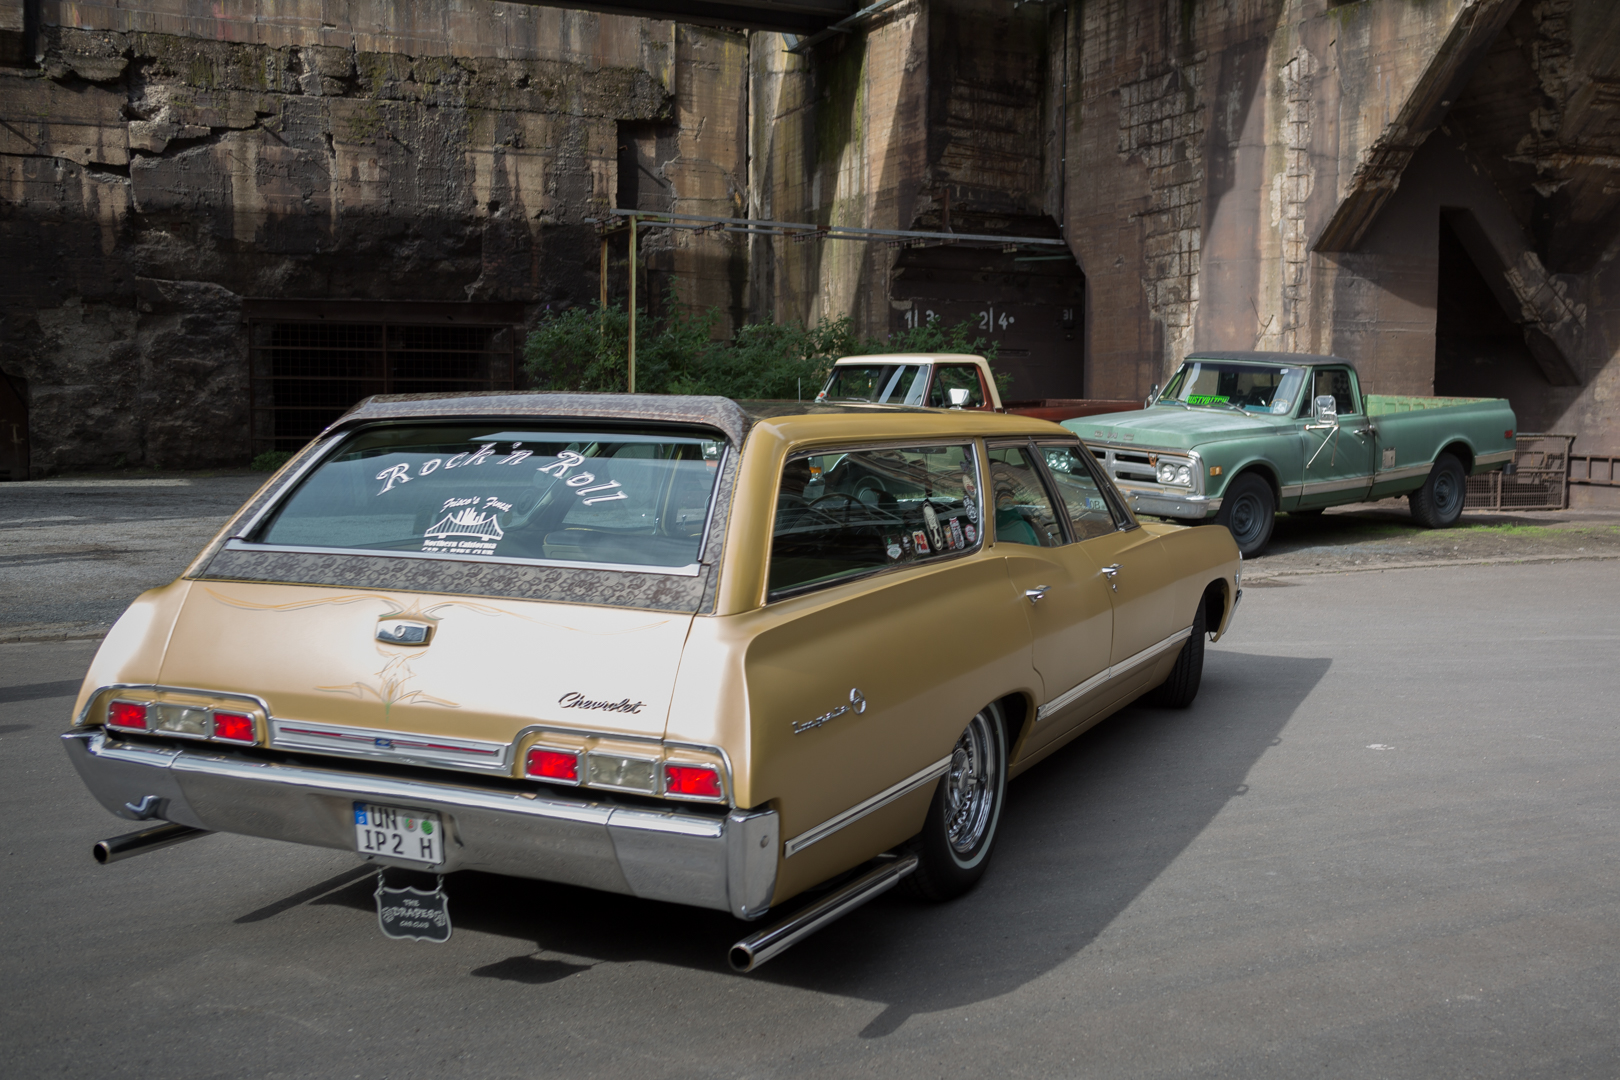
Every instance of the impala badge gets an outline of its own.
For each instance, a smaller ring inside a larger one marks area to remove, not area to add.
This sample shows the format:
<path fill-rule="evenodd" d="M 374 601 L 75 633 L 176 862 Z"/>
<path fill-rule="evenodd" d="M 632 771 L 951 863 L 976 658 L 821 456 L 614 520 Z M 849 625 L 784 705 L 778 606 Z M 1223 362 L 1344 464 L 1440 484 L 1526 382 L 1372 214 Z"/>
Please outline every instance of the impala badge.
<path fill-rule="evenodd" d="M 840 706 L 811 720 L 793 723 L 792 728 L 795 734 L 803 733 L 823 725 L 838 717 L 852 712 L 858 715 L 866 712 L 867 702 L 859 688 L 852 688 L 849 692 L 849 704 Z"/>
<path fill-rule="evenodd" d="M 428 623 L 402 620 L 383 620 L 377 624 L 375 635 L 377 641 L 399 645 L 426 645 L 431 635 L 431 627 Z"/>

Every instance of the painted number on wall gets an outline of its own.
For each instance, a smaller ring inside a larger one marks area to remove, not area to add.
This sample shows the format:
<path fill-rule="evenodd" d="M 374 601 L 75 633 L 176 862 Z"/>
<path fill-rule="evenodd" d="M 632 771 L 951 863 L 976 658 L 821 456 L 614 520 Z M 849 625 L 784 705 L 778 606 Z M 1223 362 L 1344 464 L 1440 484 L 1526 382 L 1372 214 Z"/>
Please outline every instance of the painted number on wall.
<path fill-rule="evenodd" d="M 1015 322 L 1015 318 L 1005 312 L 998 314 L 994 311 L 994 307 L 991 305 L 979 312 L 978 329 L 989 333 L 1006 330 Z"/>
<path fill-rule="evenodd" d="M 930 309 L 920 313 L 915 307 L 904 313 L 905 326 L 909 329 L 913 329 L 923 324 L 936 322 L 939 318 L 938 314 Z"/>

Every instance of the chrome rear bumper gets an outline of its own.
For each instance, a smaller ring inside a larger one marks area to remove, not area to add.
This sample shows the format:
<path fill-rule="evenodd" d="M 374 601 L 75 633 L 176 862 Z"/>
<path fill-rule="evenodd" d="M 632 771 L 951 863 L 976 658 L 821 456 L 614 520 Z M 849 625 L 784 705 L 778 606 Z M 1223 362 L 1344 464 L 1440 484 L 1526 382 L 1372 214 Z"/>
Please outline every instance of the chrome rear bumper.
<path fill-rule="evenodd" d="M 99 730 L 62 735 L 69 758 L 93 795 L 112 813 L 131 820 L 157 818 L 197 828 L 355 851 L 353 802 L 362 801 L 439 812 L 446 830 L 444 872 L 476 869 L 727 911 L 749 920 L 765 914 L 775 887 L 780 828 L 775 811 L 734 810 L 723 818 L 683 810 L 642 809 L 541 791 L 518 792 L 477 786 L 475 780 L 435 782 L 259 761 L 214 748 L 171 748 L 119 742 Z M 421 864 L 365 856 L 379 863 L 421 869 Z"/>

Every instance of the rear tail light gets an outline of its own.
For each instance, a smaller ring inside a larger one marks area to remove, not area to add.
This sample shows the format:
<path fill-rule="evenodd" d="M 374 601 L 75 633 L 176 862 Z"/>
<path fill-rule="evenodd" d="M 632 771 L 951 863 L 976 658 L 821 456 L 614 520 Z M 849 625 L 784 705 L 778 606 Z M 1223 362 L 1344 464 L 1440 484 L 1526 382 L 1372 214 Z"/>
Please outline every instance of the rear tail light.
<path fill-rule="evenodd" d="M 236 742 L 251 743 L 255 741 L 254 722 L 250 716 L 239 714 L 216 712 L 214 716 L 214 738 Z"/>
<path fill-rule="evenodd" d="M 138 730 L 147 730 L 147 705 L 116 701 L 109 705 L 107 719 L 108 726 L 125 729 Z"/>
<path fill-rule="evenodd" d="M 664 767 L 665 794 L 669 796 L 703 799 L 718 799 L 724 796 L 718 770 L 710 766 L 684 765 L 666 763 Z"/>
<path fill-rule="evenodd" d="M 579 783 L 579 755 L 575 752 L 532 747 L 527 753 L 525 765 L 526 774 L 534 778 L 572 783 Z"/>

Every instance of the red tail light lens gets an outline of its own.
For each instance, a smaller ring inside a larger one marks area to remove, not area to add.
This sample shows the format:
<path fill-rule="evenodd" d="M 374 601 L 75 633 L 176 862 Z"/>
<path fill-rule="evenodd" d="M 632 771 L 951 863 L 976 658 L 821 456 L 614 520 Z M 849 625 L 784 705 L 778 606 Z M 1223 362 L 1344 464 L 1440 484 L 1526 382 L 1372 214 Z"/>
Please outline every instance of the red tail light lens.
<path fill-rule="evenodd" d="M 251 743 L 255 741 L 254 723 L 251 717 L 245 715 L 215 712 L 214 717 L 214 738 L 245 743 Z"/>
<path fill-rule="evenodd" d="M 538 748 L 528 750 L 525 767 L 527 775 L 538 778 L 578 783 L 579 778 L 579 758 L 578 753 Z"/>
<path fill-rule="evenodd" d="M 666 764 L 664 768 L 665 778 L 665 794 L 698 798 L 723 798 L 723 792 L 718 771 L 712 767 Z"/>
<path fill-rule="evenodd" d="M 148 729 L 146 705 L 124 702 L 112 702 L 108 709 L 107 725 L 114 727 L 141 730 Z"/>

